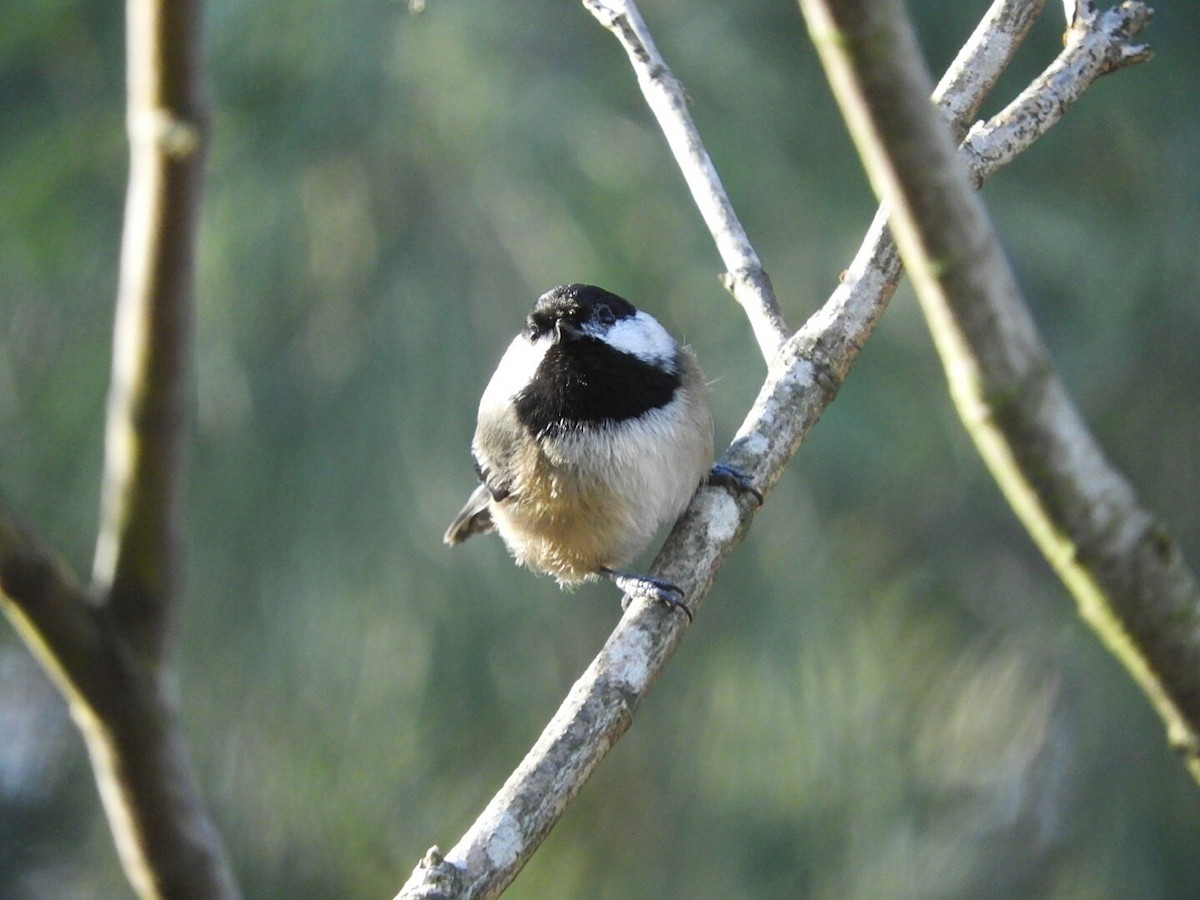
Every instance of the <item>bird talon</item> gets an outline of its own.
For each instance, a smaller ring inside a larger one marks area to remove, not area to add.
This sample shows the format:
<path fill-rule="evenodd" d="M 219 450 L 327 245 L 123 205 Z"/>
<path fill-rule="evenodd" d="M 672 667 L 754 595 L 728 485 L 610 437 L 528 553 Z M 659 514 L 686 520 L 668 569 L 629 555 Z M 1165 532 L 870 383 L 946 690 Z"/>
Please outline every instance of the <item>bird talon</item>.
<path fill-rule="evenodd" d="M 611 580 L 624 593 L 621 602 L 623 611 L 628 609 L 629 603 L 635 596 L 663 604 L 671 609 L 681 611 L 691 624 L 693 620 L 692 614 L 685 602 L 685 591 L 670 581 L 653 576 L 620 572 L 604 567 L 598 572 Z"/>
<path fill-rule="evenodd" d="M 715 463 L 708 475 L 707 482 L 710 486 L 727 488 L 736 494 L 750 494 L 759 506 L 763 505 L 764 499 L 762 493 L 755 487 L 752 479 L 733 466 L 722 463 Z"/>

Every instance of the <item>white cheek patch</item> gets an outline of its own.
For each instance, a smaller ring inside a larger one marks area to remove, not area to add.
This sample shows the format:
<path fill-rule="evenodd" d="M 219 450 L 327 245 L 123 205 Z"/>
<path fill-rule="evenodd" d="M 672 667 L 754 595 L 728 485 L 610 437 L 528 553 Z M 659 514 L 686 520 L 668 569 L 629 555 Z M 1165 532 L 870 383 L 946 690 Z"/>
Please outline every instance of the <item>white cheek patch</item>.
<path fill-rule="evenodd" d="M 528 385 L 551 344 L 551 340 L 544 338 L 533 343 L 524 335 L 519 335 L 510 344 L 486 388 L 480 402 L 480 410 L 507 407 L 514 396 Z"/>
<path fill-rule="evenodd" d="M 677 348 L 675 341 L 654 317 L 643 311 L 638 311 L 634 317 L 617 320 L 602 338 L 613 348 L 637 357 L 647 363 L 666 366 L 673 369 Z"/>

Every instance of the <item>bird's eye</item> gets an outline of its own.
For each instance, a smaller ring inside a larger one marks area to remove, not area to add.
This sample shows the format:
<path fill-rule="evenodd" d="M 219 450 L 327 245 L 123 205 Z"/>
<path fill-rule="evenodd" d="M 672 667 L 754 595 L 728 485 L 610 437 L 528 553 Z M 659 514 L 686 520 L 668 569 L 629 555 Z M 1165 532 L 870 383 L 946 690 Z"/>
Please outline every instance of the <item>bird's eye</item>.
<path fill-rule="evenodd" d="M 615 316 L 610 307 L 606 304 L 599 304 L 595 307 L 594 314 L 597 320 L 603 325 L 610 326 L 615 323 Z"/>
<path fill-rule="evenodd" d="M 537 324 L 532 319 L 526 323 L 526 335 L 530 341 L 536 341 L 540 334 L 540 330 Z"/>

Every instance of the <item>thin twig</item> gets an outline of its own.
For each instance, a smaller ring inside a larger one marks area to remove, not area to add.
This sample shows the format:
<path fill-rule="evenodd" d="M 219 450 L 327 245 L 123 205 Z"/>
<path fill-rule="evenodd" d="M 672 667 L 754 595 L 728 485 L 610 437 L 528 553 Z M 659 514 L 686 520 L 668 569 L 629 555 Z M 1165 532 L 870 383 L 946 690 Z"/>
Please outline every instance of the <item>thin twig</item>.
<path fill-rule="evenodd" d="M 996 0 L 974 32 L 961 49 L 932 93 L 932 98 L 946 115 L 958 139 L 962 139 L 970 122 L 1004 70 L 1018 47 L 1023 41 L 1043 8 L 1044 0 Z"/>
<path fill-rule="evenodd" d="M 1130 8 L 1118 7 L 1110 14 L 1121 17 L 1116 21 L 1094 21 L 1087 30 L 1073 32 L 1064 50 L 1025 90 L 996 116 L 972 126 L 959 151 L 976 187 L 1026 150 L 1060 120 L 1098 77 L 1112 70 L 1114 61 L 1128 57 L 1125 50 L 1146 9 L 1140 5 Z M 830 333 L 826 320 L 839 315 L 874 321 L 898 284 L 904 268 L 887 224 L 888 214 L 886 204 L 880 207 L 866 236 L 829 302 L 810 319 L 800 334 Z M 983 66 L 993 59 L 992 46 L 1004 47 L 1013 53 L 1042 3 L 997 3 L 984 21 L 993 21 L 1000 30 L 997 38 L 977 32 L 967 44 L 979 47 L 978 59 L 964 67 Z M 962 113 L 950 120 L 953 131 L 960 135 L 982 100 L 981 90 L 989 88 L 996 76 L 963 77 L 956 71 L 961 65 L 957 59 L 932 94 L 945 113 L 958 108 Z M 807 339 L 818 362 L 829 356 L 838 356 L 838 348 L 827 348 L 813 337 Z M 978 81 L 974 91 L 960 98 L 959 90 Z M 870 332 L 851 328 L 849 333 L 868 336 Z"/>
<path fill-rule="evenodd" d="M 793 352 L 808 357 L 833 391 L 845 376 L 837 361 L 849 354 L 851 361 L 870 334 L 899 283 L 904 268 L 887 224 L 888 211 L 881 205 L 858 250 L 830 298 L 792 340 Z M 966 133 L 968 126 L 1043 7 L 1044 0 L 996 0 L 931 94 L 956 134 Z M 997 134 L 996 119 L 976 126 L 962 150 L 974 172 L 977 159 L 993 155 L 1007 163 L 1043 135 L 1097 76 L 1094 71 L 1071 71 L 1076 80 L 1063 84 L 1048 82 L 1043 75 L 1033 83 L 1038 89 L 1022 92 L 1023 102 L 1018 108 L 1025 127 L 1019 134 L 1024 142 L 1018 145 Z M 1060 68 L 1070 49 L 1059 56 L 1046 71 Z M 1012 153 L 998 153 L 995 148 L 1000 142 L 1013 145 Z M 977 185 L 998 169 L 979 169 Z M 1052 117 L 1037 114 L 1048 107 L 1058 114 Z M 843 347 L 838 337 L 857 342 L 851 347 Z M 1061 88 L 1072 89 L 1072 97 L 1061 96 Z M 769 380 L 759 396 L 765 396 L 772 385 Z"/>
<path fill-rule="evenodd" d="M 432 847 L 396 898 L 494 898 L 511 882 L 604 755 L 627 729 L 638 704 L 683 636 L 684 622 L 657 606 L 632 605 L 599 655 L 574 687 L 529 754 L 470 829 L 446 855 Z M 760 394 L 725 457 L 753 476 L 757 486 L 768 492 L 835 394 L 887 304 L 901 272 L 897 252 L 881 220 L 877 221 L 842 283 L 821 310 L 775 354 Z M 739 541 L 754 514 L 753 503 L 736 504 L 721 491 L 701 490 L 667 541 L 653 568 L 684 587 L 694 610 L 726 556 Z M 952 97 L 963 129 L 1009 57 L 987 51 L 996 45 L 978 34 L 972 42 L 978 53 L 956 65 L 982 68 L 977 78 L 951 73 L 939 95 Z M 1040 3 L 1008 1 L 996 4 L 982 28 L 1004 31 L 997 39 L 1010 56 Z M 1027 101 L 1033 106 L 1054 102 L 1059 85 L 1045 83 L 1041 93 Z M 1030 120 L 1030 130 L 1038 137 L 1059 119 Z M 971 142 L 985 144 L 993 133 L 987 127 L 976 130 Z"/>
<path fill-rule="evenodd" d="M 1012 507 L 1079 604 L 1081 614 L 1142 687 L 1166 724 L 1170 741 L 1183 754 L 1194 776 L 1200 781 L 1200 587 L 1170 535 L 1140 505 L 1130 484 L 1109 464 L 1060 380 L 965 169 L 957 166 L 951 135 L 918 99 L 929 85 L 910 21 L 897 0 L 801 0 L 805 14 L 817 33 L 837 36 L 820 44 L 823 61 L 875 187 L 894 207 L 892 222 L 945 368 L 961 418 Z M 1082 29 L 1105 31 L 1114 51 L 1102 57 L 1100 71 L 1148 59 L 1147 49 L 1130 42 L 1150 14 L 1141 2 L 1126 2 L 1107 13 L 1075 16 L 1067 43 L 1083 42 Z"/>
<path fill-rule="evenodd" d="M 1100 15 L 1080 19 L 1065 33 L 1066 49 L 1034 82 L 986 125 L 986 139 L 978 139 L 985 127 L 981 122 L 972 128 L 965 149 L 976 187 L 998 167 L 1006 164 L 1027 148 L 1038 135 L 1039 123 L 1056 123 L 1096 78 L 1122 67 L 1151 59 L 1150 49 L 1132 40 L 1148 22 L 1152 10 L 1143 3 L 1122 3 Z"/>
<path fill-rule="evenodd" d="M 766 272 L 735 212 L 689 112 L 686 93 L 660 54 L 636 5 L 630 0 L 583 0 L 585 6 L 617 39 L 626 51 L 648 105 L 656 117 L 702 216 L 712 235 L 726 270 L 722 280 L 747 315 L 764 358 L 769 361 L 790 333 Z"/>

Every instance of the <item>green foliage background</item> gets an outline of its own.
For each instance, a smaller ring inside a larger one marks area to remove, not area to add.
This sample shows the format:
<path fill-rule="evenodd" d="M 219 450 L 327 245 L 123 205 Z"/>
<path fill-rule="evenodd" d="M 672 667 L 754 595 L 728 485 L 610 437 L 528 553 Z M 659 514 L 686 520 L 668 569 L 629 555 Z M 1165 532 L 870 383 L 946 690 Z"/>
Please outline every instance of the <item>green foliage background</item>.
<path fill-rule="evenodd" d="M 510 564 L 496 539 L 447 550 L 439 536 L 474 482 L 468 452 L 476 401 L 492 367 L 538 293 L 561 281 L 596 281 L 646 307 L 694 345 L 714 385 L 720 442 L 736 429 L 765 372 L 742 317 L 716 281 L 720 265 L 617 45 L 576 2 L 432 2 L 419 17 L 397 2 L 210 2 L 206 22 L 213 123 L 200 261 L 189 575 L 179 655 L 185 725 L 198 775 L 249 898 L 390 897 L 430 843 L 452 844 L 514 766 L 618 618 L 617 595 L 605 584 L 566 594 Z M 1123 672 L 1078 621 L 1071 602 L 1009 514 L 957 422 L 923 323 L 905 287 L 850 378 L 716 585 L 688 638 L 625 738 L 509 893 L 522 898 L 1175 898 L 1200 896 L 1200 793 L 1165 746 L 1161 726 Z M 1191 2 L 1162 2 L 1148 34 L 1156 60 L 1102 80 L 1055 131 L 984 190 L 997 225 L 1065 377 L 1104 445 L 1200 566 L 1200 376 L 1200 16 Z M 58 0 L 0 6 L 0 491 L 83 573 L 90 566 L 125 169 L 121 16 L 117 5 Z M 830 294 L 874 207 L 793 3 L 660 0 L 643 11 L 693 103 L 691 107 L 794 328 Z M 0 629 L 0 897 L 25 899 L 128 897 L 78 739 L 57 697 L 9 629 Z M 987 3 L 913 2 L 933 69 L 947 64 Z M 1004 103 L 1060 49 L 1061 12 L 1052 3 L 988 110 Z"/>

